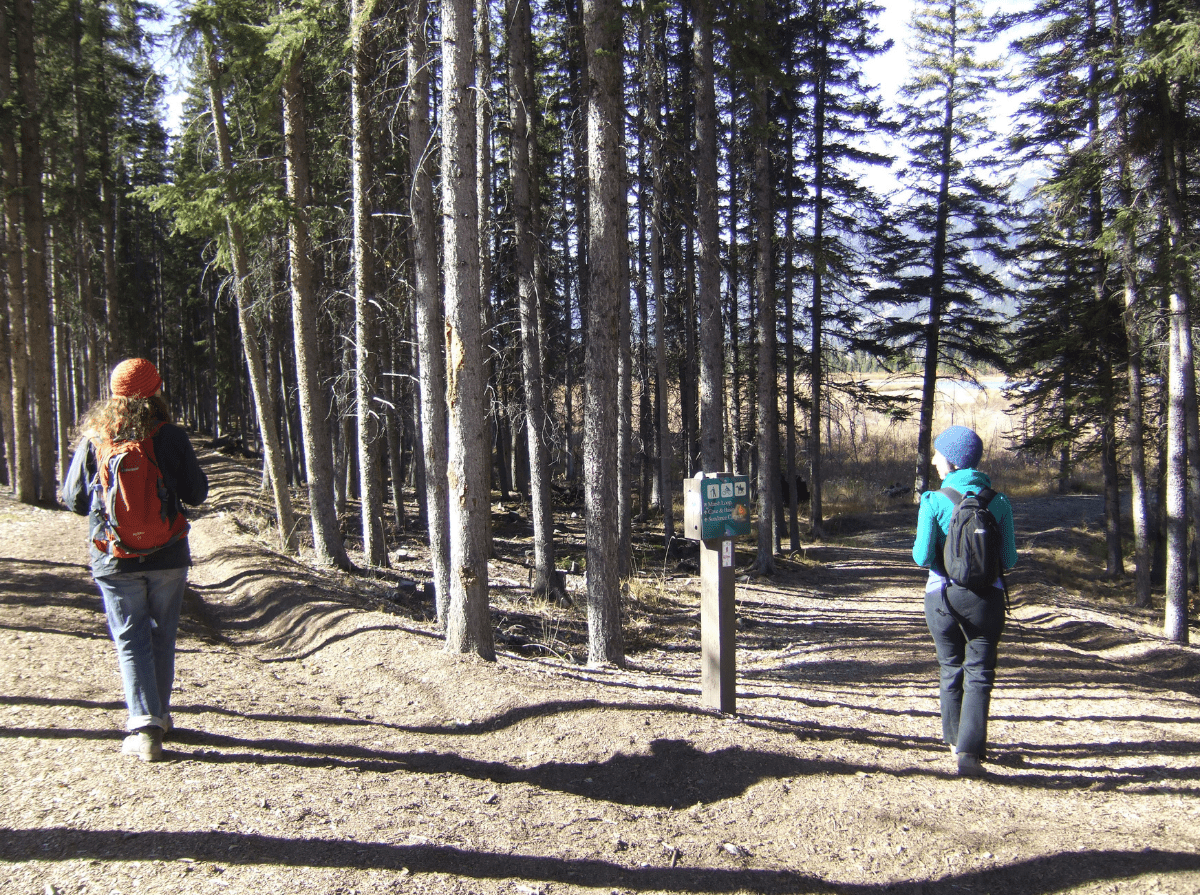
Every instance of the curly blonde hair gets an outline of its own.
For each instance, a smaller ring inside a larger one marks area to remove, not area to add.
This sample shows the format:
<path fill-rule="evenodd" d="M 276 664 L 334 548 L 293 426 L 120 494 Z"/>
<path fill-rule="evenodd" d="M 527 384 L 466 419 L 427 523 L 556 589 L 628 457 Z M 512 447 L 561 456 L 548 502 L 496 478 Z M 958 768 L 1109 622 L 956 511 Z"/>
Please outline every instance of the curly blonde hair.
<path fill-rule="evenodd" d="M 80 422 L 77 432 L 77 440 L 92 439 L 113 443 L 144 440 L 156 422 L 172 422 L 169 408 L 160 394 L 145 398 L 115 396 L 95 402 Z"/>

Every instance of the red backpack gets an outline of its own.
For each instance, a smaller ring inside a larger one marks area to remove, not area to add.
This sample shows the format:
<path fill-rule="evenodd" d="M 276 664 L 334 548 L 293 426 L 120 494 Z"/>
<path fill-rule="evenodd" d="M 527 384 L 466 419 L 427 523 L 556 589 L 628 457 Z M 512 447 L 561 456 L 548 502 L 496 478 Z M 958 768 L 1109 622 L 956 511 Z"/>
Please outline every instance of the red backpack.
<path fill-rule="evenodd" d="M 99 490 L 101 500 L 100 513 L 104 525 L 101 533 L 107 537 L 94 539 L 97 549 L 118 558 L 142 558 L 185 537 L 190 527 L 182 513 L 176 513 L 173 520 L 169 518 L 166 503 L 169 493 L 156 460 L 152 438 L 162 426 L 160 422 L 141 441 L 107 442 L 93 440 L 98 470 L 95 487 Z"/>

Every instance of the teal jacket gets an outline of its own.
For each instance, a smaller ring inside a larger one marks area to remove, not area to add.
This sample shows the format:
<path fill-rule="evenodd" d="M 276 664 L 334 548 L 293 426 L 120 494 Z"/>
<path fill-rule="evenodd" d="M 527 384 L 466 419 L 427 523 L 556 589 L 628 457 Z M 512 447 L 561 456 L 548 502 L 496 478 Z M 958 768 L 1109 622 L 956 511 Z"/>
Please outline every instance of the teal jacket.
<path fill-rule="evenodd" d="M 942 553 L 954 507 L 953 501 L 939 491 L 926 491 L 920 499 L 917 528 L 912 554 L 917 564 L 930 570 L 925 590 L 939 590 L 946 582 L 942 567 Z M 998 493 L 988 506 L 1000 526 L 1002 538 L 1002 568 L 1006 572 L 1016 565 L 1018 558 L 1011 505 L 1005 495 Z M 961 494 L 976 493 L 991 485 L 988 475 L 973 469 L 956 469 L 942 481 L 942 486 L 952 488 Z"/>

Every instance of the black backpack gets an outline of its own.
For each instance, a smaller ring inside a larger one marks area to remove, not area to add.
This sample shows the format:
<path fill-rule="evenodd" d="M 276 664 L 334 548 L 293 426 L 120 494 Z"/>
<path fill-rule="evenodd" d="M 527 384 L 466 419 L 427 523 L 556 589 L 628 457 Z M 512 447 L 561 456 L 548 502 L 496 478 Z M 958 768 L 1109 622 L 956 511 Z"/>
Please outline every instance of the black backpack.
<path fill-rule="evenodd" d="M 943 565 L 947 576 L 951 581 L 972 591 L 984 593 L 994 587 L 1002 572 L 1002 538 L 999 523 L 987 506 L 997 494 L 990 488 L 983 488 L 980 492 L 963 495 L 951 488 L 945 487 L 940 490 L 955 503 L 955 508 L 951 518 L 943 552 Z"/>

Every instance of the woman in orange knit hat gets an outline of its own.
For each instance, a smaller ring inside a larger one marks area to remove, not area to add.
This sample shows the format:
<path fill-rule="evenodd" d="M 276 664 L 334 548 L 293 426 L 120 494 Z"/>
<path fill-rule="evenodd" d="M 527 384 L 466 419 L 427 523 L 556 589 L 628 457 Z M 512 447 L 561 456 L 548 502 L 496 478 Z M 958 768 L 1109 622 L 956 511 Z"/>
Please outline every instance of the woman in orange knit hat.
<path fill-rule="evenodd" d="M 62 489 L 63 500 L 72 511 L 89 517 L 91 569 L 103 599 L 110 632 L 116 647 L 129 716 L 122 752 L 150 762 L 162 758 L 162 736 L 171 730 L 170 698 L 173 685 L 176 633 L 191 559 L 182 504 L 199 505 L 207 497 L 208 483 L 185 431 L 173 423 L 162 393 L 162 379 L 152 361 L 134 357 L 118 364 L 110 377 L 111 397 L 92 406 L 79 427 L 80 439 Z"/>

